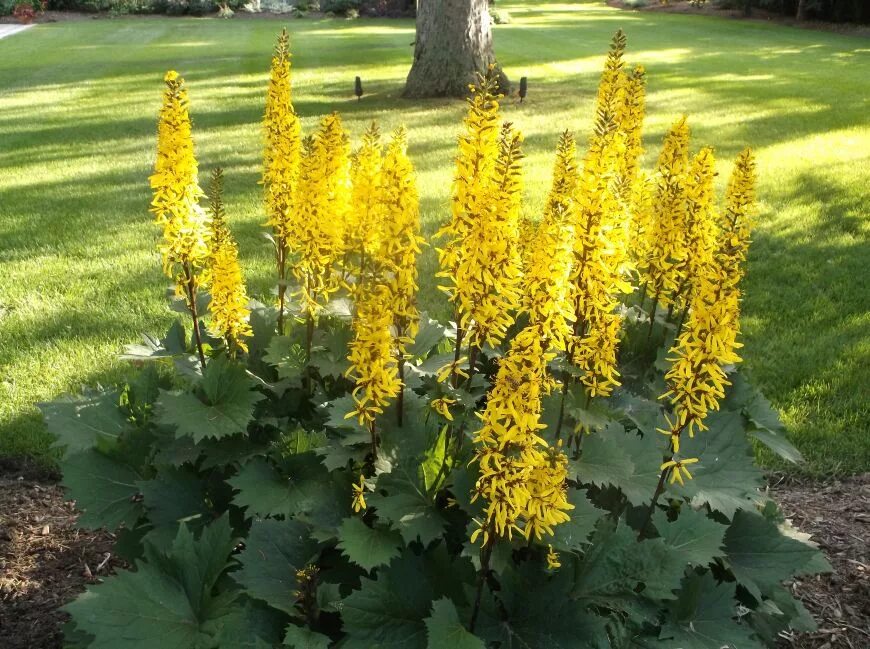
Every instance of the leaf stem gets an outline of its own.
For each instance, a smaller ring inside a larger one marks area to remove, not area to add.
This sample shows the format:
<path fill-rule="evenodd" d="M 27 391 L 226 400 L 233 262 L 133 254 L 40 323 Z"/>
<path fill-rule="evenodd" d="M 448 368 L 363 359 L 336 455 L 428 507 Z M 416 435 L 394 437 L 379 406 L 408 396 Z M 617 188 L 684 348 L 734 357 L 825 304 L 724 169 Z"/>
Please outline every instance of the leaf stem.
<path fill-rule="evenodd" d="M 188 308 L 192 316 L 193 324 L 194 337 L 198 355 L 201 365 L 202 372 L 205 368 L 205 359 L 199 324 L 199 318 L 197 310 L 197 298 L 196 283 L 192 268 L 189 261 L 183 263 L 183 268 L 185 275 L 185 287 L 187 294 L 188 304 Z"/>
<path fill-rule="evenodd" d="M 492 538 L 489 534 L 490 530 L 488 529 L 483 532 L 487 535 L 488 539 L 484 546 L 481 549 L 481 566 L 477 580 L 477 587 L 475 600 L 469 625 L 469 632 L 474 633 L 475 628 L 479 613 L 482 597 L 483 590 L 489 570 L 489 565 L 492 553 L 493 545 Z"/>

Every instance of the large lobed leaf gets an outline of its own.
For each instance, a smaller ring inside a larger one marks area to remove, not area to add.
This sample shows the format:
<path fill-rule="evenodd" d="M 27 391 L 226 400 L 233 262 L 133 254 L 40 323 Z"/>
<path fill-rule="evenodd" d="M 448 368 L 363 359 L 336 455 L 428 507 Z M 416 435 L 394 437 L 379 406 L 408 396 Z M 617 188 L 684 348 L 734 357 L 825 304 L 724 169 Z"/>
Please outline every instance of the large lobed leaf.
<path fill-rule="evenodd" d="M 228 565 L 228 558 L 235 544 L 228 521 L 225 516 L 206 528 L 197 540 L 186 527 L 181 526 L 170 549 L 165 554 L 151 546 L 146 549 L 147 561 L 138 563 L 136 572 L 123 572 L 106 580 L 105 584 L 88 587 L 85 593 L 63 608 L 72 616 L 78 630 L 94 637 L 89 647 L 96 649 L 202 649 L 222 646 L 218 639 L 229 632 L 228 626 L 240 623 L 232 605 L 238 593 L 229 590 L 213 597 L 212 590 Z"/>

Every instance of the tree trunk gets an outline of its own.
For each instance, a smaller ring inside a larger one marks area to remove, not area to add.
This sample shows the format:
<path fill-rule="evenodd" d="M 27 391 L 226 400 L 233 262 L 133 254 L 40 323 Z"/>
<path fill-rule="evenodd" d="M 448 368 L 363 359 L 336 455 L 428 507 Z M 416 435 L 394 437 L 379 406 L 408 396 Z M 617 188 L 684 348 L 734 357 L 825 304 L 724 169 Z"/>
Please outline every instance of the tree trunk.
<path fill-rule="evenodd" d="M 476 73 L 484 73 L 488 66 L 495 63 L 492 42 L 492 32 L 487 0 L 418 0 L 416 21 L 416 36 L 414 60 L 406 82 L 404 97 L 439 97 L 443 96 L 464 97 L 468 96 L 468 86 L 476 81 Z M 509 81 L 499 70 L 500 91 L 506 94 L 509 89 Z"/>
<path fill-rule="evenodd" d="M 799 21 L 804 21 L 806 18 L 806 0 L 798 0 L 796 19 Z"/>

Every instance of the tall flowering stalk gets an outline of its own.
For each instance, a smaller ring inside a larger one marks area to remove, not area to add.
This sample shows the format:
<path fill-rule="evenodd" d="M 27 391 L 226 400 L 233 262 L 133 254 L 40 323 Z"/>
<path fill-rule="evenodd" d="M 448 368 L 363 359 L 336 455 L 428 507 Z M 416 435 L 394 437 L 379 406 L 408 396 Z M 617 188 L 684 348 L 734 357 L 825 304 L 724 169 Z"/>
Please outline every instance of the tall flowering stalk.
<path fill-rule="evenodd" d="M 279 37 L 272 59 L 263 124 L 265 141 L 263 178 L 265 205 L 268 219 L 267 224 L 273 231 L 278 279 L 278 300 L 279 304 L 278 323 L 279 334 L 283 334 L 285 305 L 288 274 L 288 260 L 291 250 L 290 241 L 294 235 L 293 210 L 295 186 L 300 164 L 301 130 L 300 121 L 294 110 L 291 99 L 291 87 L 289 38 L 285 28 Z"/>
<path fill-rule="evenodd" d="M 206 283 L 209 254 L 209 217 L 198 201 L 204 194 L 198 183 L 198 166 L 193 147 L 188 95 L 183 79 L 174 71 L 168 71 L 164 77 L 165 87 L 158 122 L 157 154 L 154 173 L 149 177 L 153 194 L 151 208 L 157 224 L 163 227 L 163 240 L 159 247 L 163 260 L 163 272 L 175 282 L 177 295 L 184 297 L 194 325 L 194 336 L 200 361 L 204 367 L 205 362 L 197 306 L 197 291 Z"/>
<path fill-rule="evenodd" d="M 366 281 L 367 274 L 377 275 L 382 268 L 380 257 L 384 217 L 384 205 L 382 199 L 382 174 L 383 156 L 380 132 L 376 124 L 372 123 L 363 136 L 362 144 L 352 157 L 350 174 L 352 187 L 351 200 L 353 208 L 348 211 L 345 232 L 345 273 L 355 275 L 357 287 L 361 287 Z"/>
<path fill-rule="evenodd" d="M 682 118 L 672 126 L 664 141 L 658 161 L 656 191 L 654 196 L 650 228 L 647 233 L 648 256 L 643 265 L 643 274 L 646 284 L 646 292 L 653 300 L 650 316 L 650 333 L 653 327 L 658 306 L 672 307 L 679 298 L 679 291 L 683 281 L 684 261 L 688 253 L 686 244 L 687 218 L 686 182 L 689 170 L 689 142 L 690 132 L 686 118 Z"/>
<path fill-rule="evenodd" d="M 360 424 L 370 430 L 372 457 L 377 458 L 377 432 L 375 422 L 378 415 L 382 414 L 388 403 L 400 393 L 402 386 L 398 373 L 397 359 L 393 351 L 393 339 L 391 331 L 393 316 L 389 299 L 390 295 L 384 286 L 368 287 L 358 292 L 353 323 L 354 338 L 350 345 L 349 361 L 351 365 L 346 374 L 355 381 L 353 396 L 356 406 L 345 418 L 357 417 Z"/>
<path fill-rule="evenodd" d="M 247 352 L 248 348 L 245 339 L 253 335 L 249 320 L 248 298 L 238 258 L 238 248 L 226 223 L 224 206 L 222 197 L 223 189 L 223 171 L 218 167 L 213 172 L 209 188 L 211 225 L 211 252 L 209 262 L 209 269 L 211 281 L 211 298 L 210 311 L 211 315 L 210 332 L 225 341 L 228 352 L 232 355 L 239 351 Z"/>
<path fill-rule="evenodd" d="M 754 213 L 754 165 L 751 153 L 747 149 L 738 159 L 728 190 L 726 214 L 719 243 L 710 262 L 704 265 L 693 292 L 685 326 L 670 351 L 672 366 L 665 376 L 669 389 L 661 398 L 668 399 L 673 407 L 673 418 L 668 421 L 669 427 L 659 431 L 670 438 L 671 454 L 661 466 L 660 480 L 650 508 L 650 516 L 667 479 L 672 483 L 693 477 L 686 466 L 699 462 L 697 458 L 680 457 L 680 441 L 685 431 L 691 436 L 707 428 L 704 422 L 710 411 L 716 411 L 729 383 L 724 367 L 741 362 L 737 351 L 742 345 L 738 342 L 740 289 L 739 282 L 743 275 L 742 265 L 748 248 Z"/>
<path fill-rule="evenodd" d="M 626 142 L 637 135 L 641 123 L 637 115 L 639 97 L 635 97 L 631 107 L 627 109 L 624 64 L 625 37 L 621 31 L 614 36 L 599 87 L 595 122 L 576 193 L 577 208 L 574 230 L 574 258 L 571 279 L 573 308 L 575 315 L 574 329 L 568 350 L 570 359 L 581 370 L 580 381 L 585 388 L 588 400 L 599 395 L 608 396 L 619 383 L 616 359 L 622 320 L 617 310 L 620 294 L 632 291 L 626 277 L 631 266 L 628 255 L 628 212 L 620 192 L 623 181 L 630 186 L 627 175 L 634 166 L 626 163 Z M 556 435 L 560 434 L 562 414 Z"/>
<path fill-rule="evenodd" d="M 559 138 L 551 188 L 547 201 L 543 218 L 536 228 L 530 227 L 524 258 L 524 291 L 522 309 L 529 317 L 529 324 L 540 328 L 542 336 L 553 349 L 565 351 L 575 316 L 570 299 L 569 280 L 573 258 L 573 243 L 575 212 L 574 195 L 577 183 L 576 148 L 573 136 L 567 130 Z"/>
<path fill-rule="evenodd" d="M 294 255 L 292 272 L 299 284 L 298 296 L 307 321 L 307 356 L 309 356 L 314 326 L 329 298 L 339 287 L 337 267 L 344 253 L 344 224 L 350 204 L 349 151 L 348 139 L 337 113 L 323 118 L 316 134 L 303 140 L 302 152 L 296 189 L 296 206 L 292 213 L 292 236 L 288 238 L 289 249 Z"/>
<path fill-rule="evenodd" d="M 680 263 L 677 274 L 682 278 L 678 293 L 687 310 L 692 296 L 700 284 L 709 266 L 714 263 L 716 251 L 718 231 L 714 186 L 715 172 L 715 158 L 711 148 L 705 147 L 693 158 L 686 182 L 686 226 L 685 241 L 687 253 Z"/>
<path fill-rule="evenodd" d="M 489 225 L 494 219 L 492 213 L 498 200 L 495 176 L 500 154 L 499 107 L 496 75 L 490 72 L 471 88 L 471 96 L 468 100 L 468 109 L 464 122 L 464 133 L 459 137 L 451 207 L 451 220 L 435 235 L 445 242 L 438 250 L 441 269 L 437 276 L 448 280 L 448 284 L 439 287 L 445 291 L 454 307 L 454 319 L 457 325 L 454 371 L 448 374 L 455 385 L 458 375 L 455 369 L 458 365 L 469 319 L 467 312 L 470 293 L 477 287 L 482 270 L 466 259 L 467 252 L 475 250 L 470 241 L 479 239 L 482 231 L 479 224 L 485 220 Z"/>
<path fill-rule="evenodd" d="M 461 259 L 455 275 L 457 305 L 460 315 L 458 325 L 467 332 L 470 362 L 472 372 L 475 357 L 485 343 L 495 347 L 501 342 L 513 322 L 514 312 L 519 306 L 521 297 L 521 260 L 518 247 L 519 221 L 522 193 L 522 136 L 506 123 L 502 128 L 499 140 L 499 153 L 493 175 L 489 180 L 490 201 L 473 222 L 461 246 Z"/>
<path fill-rule="evenodd" d="M 561 444 L 551 448 L 540 433 L 547 427 L 540 421 L 543 397 L 552 385 L 547 375 L 547 364 L 556 355 L 548 351 L 539 326 L 530 326 L 523 329 L 513 340 L 509 351 L 502 359 L 482 417 L 483 425 L 476 435 L 474 462 L 478 463 L 480 475 L 474 489 L 473 500 L 482 499 L 486 502 L 485 514 L 471 538 L 472 543 L 482 538 L 480 579 L 470 627 L 474 628 L 482 591 L 493 547 L 500 538 L 511 539 L 516 532 L 526 538 L 541 540 L 544 535 L 552 535 L 555 526 L 569 520 L 567 512 L 574 508 L 567 500 L 567 458 L 561 449 Z"/>
<path fill-rule="evenodd" d="M 417 303 L 418 280 L 417 261 L 424 240 L 420 233 L 419 210 L 419 196 L 414 167 L 407 153 L 407 138 L 404 126 L 395 130 L 383 160 L 380 201 L 382 205 L 384 218 L 382 229 L 380 256 L 386 268 L 386 284 L 393 315 L 394 350 L 397 360 L 399 380 L 404 384 L 404 373 L 406 348 L 416 336 L 420 319 Z M 404 407 L 403 392 L 399 391 L 398 424 L 402 424 Z"/>

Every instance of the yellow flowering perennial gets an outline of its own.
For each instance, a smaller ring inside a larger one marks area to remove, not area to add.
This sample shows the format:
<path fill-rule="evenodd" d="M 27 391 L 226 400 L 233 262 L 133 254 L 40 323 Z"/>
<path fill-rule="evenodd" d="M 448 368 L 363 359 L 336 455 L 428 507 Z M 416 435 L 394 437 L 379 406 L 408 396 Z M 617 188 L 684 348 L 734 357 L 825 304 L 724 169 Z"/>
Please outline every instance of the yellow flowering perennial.
<path fill-rule="evenodd" d="M 163 240 L 160 246 L 165 274 L 176 282 L 178 295 L 185 295 L 190 307 L 197 286 L 204 283 L 203 271 L 207 265 L 209 254 L 209 217 L 198 202 L 204 194 L 198 183 L 198 166 L 194 153 L 189 112 L 189 101 L 183 79 L 174 70 L 166 73 L 162 107 L 159 114 L 157 152 L 154 174 L 150 176 L 150 184 L 153 190 L 151 208 L 157 223 L 163 227 Z"/>
<path fill-rule="evenodd" d="M 303 311 L 316 319 L 332 293 L 339 289 L 336 266 L 343 254 L 344 221 L 347 216 L 350 200 L 349 162 L 348 139 L 337 113 L 323 118 L 316 136 L 304 138 L 296 194 L 296 206 L 293 212 L 293 234 L 288 240 L 288 245 L 295 256 L 292 271 L 300 286 L 298 293 Z"/>
<path fill-rule="evenodd" d="M 391 330 L 393 315 L 388 298 L 390 294 L 382 287 L 363 290 L 357 296 L 356 312 L 353 322 L 354 338 L 350 345 L 349 361 L 351 365 L 346 374 L 356 382 L 352 393 L 357 407 L 345 417 L 357 417 L 360 423 L 372 430 L 376 416 L 382 413 L 387 404 L 398 395 L 402 387 L 398 374 L 397 360 L 393 352 L 393 341 Z"/>
<path fill-rule="evenodd" d="M 501 359 L 494 386 L 489 395 L 486 408 L 481 416 L 483 424 L 475 437 L 475 460 L 479 466 L 480 474 L 472 499 L 483 498 L 487 503 L 485 520 L 478 522 L 479 527 L 472 535 L 472 542 L 482 535 L 484 547 L 497 538 L 511 538 L 514 532 L 540 540 L 543 534 L 552 534 L 554 526 L 570 519 L 566 512 L 574 507 L 566 500 L 567 458 L 559 446 L 551 449 L 540 433 L 547 426 L 541 422 L 541 400 L 548 386 L 546 365 L 555 355 L 545 350 L 539 327 L 526 327 L 514 338 L 509 352 Z"/>
<path fill-rule="evenodd" d="M 367 504 L 365 500 L 365 476 L 360 474 L 359 482 L 352 485 L 352 507 L 355 513 L 367 509 Z"/>
<path fill-rule="evenodd" d="M 647 286 L 647 292 L 658 306 L 669 306 L 674 302 L 682 282 L 682 262 L 687 255 L 686 240 L 687 205 L 686 196 L 686 181 L 689 169 L 689 128 L 686 119 L 682 118 L 673 125 L 666 137 L 658 161 L 657 172 L 658 176 L 650 227 L 647 233 L 648 256 L 644 263 L 643 273 Z"/>
<path fill-rule="evenodd" d="M 419 314 L 416 300 L 418 285 L 417 257 L 424 240 L 420 235 L 419 198 L 414 168 L 407 154 L 406 130 L 401 126 L 393 134 L 382 164 L 381 202 L 383 206 L 382 236 L 380 257 L 387 271 L 387 287 L 390 295 L 389 300 L 393 314 L 397 351 L 400 358 L 404 356 L 406 347 L 416 336 L 419 323 Z"/>
<path fill-rule="evenodd" d="M 291 97 L 291 85 L 289 39 L 287 32 L 283 30 L 280 36 L 271 61 L 271 68 L 266 99 L 266 108 L 263 122 L 265 143 L 263 177 L 264 195 L 268 226 L 273 229 L 276 251 L 276 259 L 279 278 L 279 305 L 283 318 L 284 297 L 286 289 L 287 269 L 290 241 L 295 234 L 293 216 L 294 191 L 300 163 L 301 137 L 300 121 L 293 108 Z"/>
<path fill-rule="evenodd" d="M 686 182 L 686 231 L 685 240 L 687 253 L 678 271 L 682 278 L 678 292 L 681 297 L 688 301 L 711 264 L 713 264 L 716 251 L 718 231 L 714 189 L 715 167 L 715 158 L 711 148 L 705 147 L 694 158 Z"/>
<path fill-rule="evenodd" d="M 212 247 L 209 266 L 211 280 L 210 329 L 212 335 L 223 338 L 231 354 L 238 350 L 246 352 L 248 349 L 244 339 L 253 335 L 249 322 L 248 298 L 238 259 L 238 249 L 226 223 L 222 195 L 222 170 L 216 169 L 213 174 L 210 189 L 211 241 Z"/>
<path fill-rule="evenodd" d="M 723 221 L 724 229 L 719 238 L 719 245 L 709 262 L 702 267 L 691 297 L 689 311 L 684 327 L 671 351 L 672 366 L 666 375 L 669 389 L 661 398 L 668 398 L 674 407 L 675 419 L 663 433 L 670 436 L 673 453 L 679 452 L 679 438 L 684 430 L 692 437 L 696 430 L 706 430 L 704 421 L 711 410 L 718 410 L 720 401 L 725 395 L 725 387 L 730 384 L 724 367 L 741 362 L 736 350 L 742 345 L 736 340 L 739 333 L 739 281 L 743 273 L 742 264 L 749 241 L 754 210 L 754 165 L 750 154 L 747 150 L 739 157 L 729 187 L 726 217 Z M 692 476 L 681 465 L 695 460 L 675 460 L 661 468 L 672 471 L 671 480 L 681 480 L 680 470 L 686 478 Z M 713 161 L 701 151 L 696 162 L 701 169 Z"/>
<path fill-rule="evenodd" d="M 379 129 L 373 122 L 363 136 L 362 144 L 352 157 L 351 169 L 352 197 L 352 209 L 348 210 L 345 232 L 345 244 L 346 254 L 354 256 L 354 262 L 345 270 L 356 276 L 358 284 L 365 282 L 366 273 L 371 274 L 373 270 L 380 268 L 379 255 L 381 248 L 382 226 L 384 219 L 382 195 L 382 174 L 383 156 Z"/>
<path fill-rule="evenodd" d="M 499 154 L 493 176 L 490 180 L 491 201 L 473 222 L 461 246 L 460 262 L 456 270 L 456 302 L 460 315 L 458 325 L 467 332 L 469 346 L 479 349 L 486 343 L 492 346 L 499 345 L 513 321 L 514 312 L 520 304 L 521 292 L 521 260 L 518 246 L 519 222 L 522 188 L 521 147 L 522 137 L 507 124 L 502 129 L 499 144 Z"/>
<path fill-rule="evenodd" d="M 573 137 L 568 131 L 560 135 L 553 175 L 553 180 L 543 219 L 536 229 L 531 228 L 524 264 L 524 291 L 522 309 L 529 314 L 529 324 L 540 328 L 543 336 L 552 348 L 564 351 L 571 332 L 571 324 L 575 318 L 569 294 L 569 280 L 573 258 L 574 195 L 577 181 L 576 146 Z"/>
<path fill-rule="evenodd" d="M 439 250 L 441 270 L 437 276 L 449 279 L 450 284 L 442 287 L 454 305 L 458 330 L 456 345 L 460 349 L 466 332 L 469 349 L 479 350 L 485 342 L 494 346 L 500 343 L 513 320 L 514 311 L 520 306 L 521 260 L 519 248 L 519 216 L 521 197 L 521 136 L 507 124 L 499 131 L 499 110 L 496 74 L 491 70 L 472 90 L 464 133 L 459 139 L 459 151 L 453 191 L 451 221 L 436 235 L 445 239 L 444 247 Z"/>
<path fill-rule="evenodd" d="M 616 358 L 622 319 L 617 311 L 619 296 L 632 290 L 626 276 L 630 269 L 628 254 L 628 211 L 619 194 L 620 188 L 618 180 L 627 172 L 620 160 L 625 151 L 626 133 L 625 124 L 638 129 L 633 113 L 624 109 L 626 85 L 623 72 L 624 36 L 620 30 L 614 37 L 599 87 L 595 123 L 576 193 L 577 207 L 574 232 L 574 256 L 571 280 L 573 309 L 575 314 L 574 334 L 569 349 L 572 360 L 583 372 L 580 379 L 590 397 L 610 394 L 615 386 L 619 385 Z"/>

